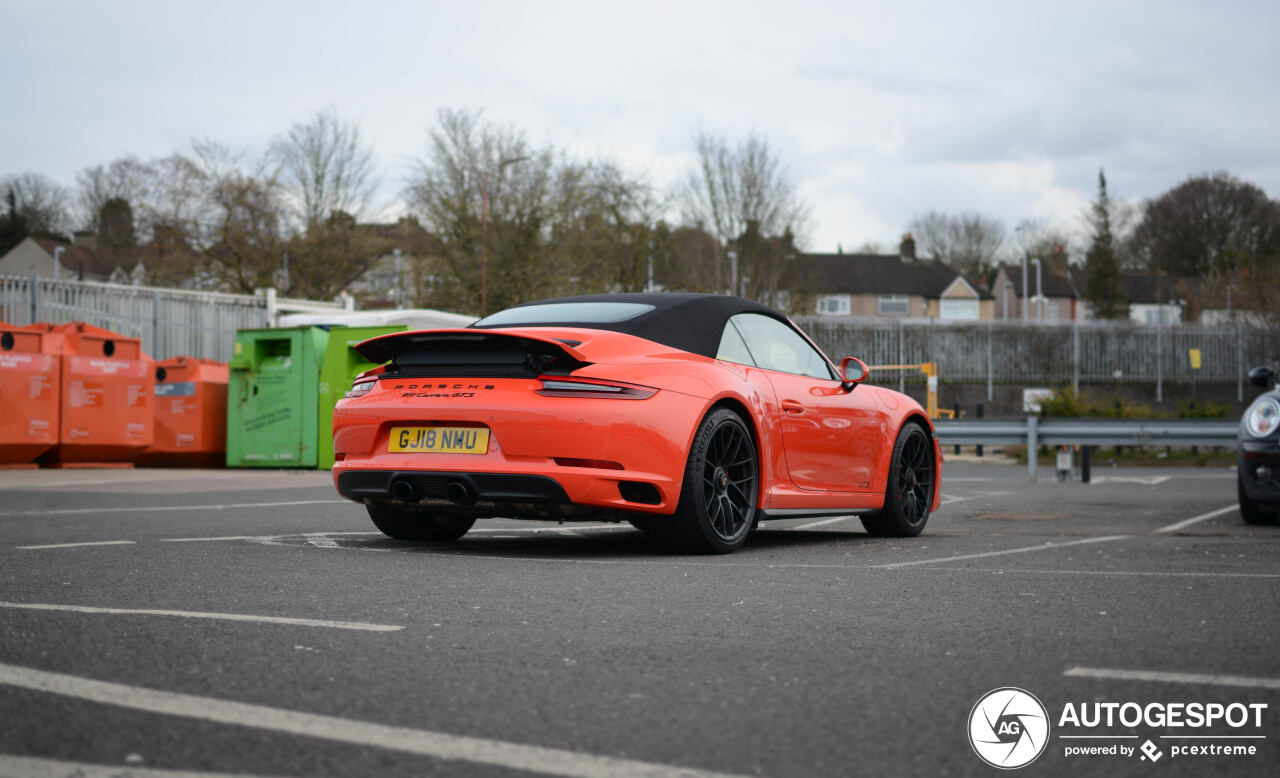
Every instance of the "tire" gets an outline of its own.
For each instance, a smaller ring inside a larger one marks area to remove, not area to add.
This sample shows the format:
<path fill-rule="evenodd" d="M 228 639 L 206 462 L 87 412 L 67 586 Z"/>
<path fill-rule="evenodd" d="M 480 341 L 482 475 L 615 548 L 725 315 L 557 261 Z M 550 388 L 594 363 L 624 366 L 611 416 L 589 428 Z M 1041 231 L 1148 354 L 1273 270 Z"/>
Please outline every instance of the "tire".
<path fill-rule="evenodd" d="M 739 415 L 728 409 L 720 408 L 711 411 L 702 421 L 694 438 L 684 473 L 680 499 L 674 515 L 667 517 L 646 517 L 631 521 L 666 549 L 677 552 L 707 554 L 725 554 L 733 552 L 744 543 L 756 520 L 756 504 L 759 492 L 759 459 L 751 432 Z"/>
<path fill-rule="evenodd" d="M 444 542 L 454 541 L 466 534 L 475 522 L 475 518 L 437 516 L 429 513 L 415 511 L 398 506 L 383 504 L 369 504 L 367 509 L 375 526 L 386 535 L 397 540 Z"/>
<path fill-rule="evenodd" d="M 1272 525 L 1280 521 L 1280 514 L 1261 510 L 1256 502 L 1249 498 L 1244 487 L 1243 478 L 1238 475 L 1238 497 L 1240 514 L 1245 524 L 1252 525 Z"/>
<path fill-rule="evenodd" d="M 880 537 L 913 537 L 919 535 L 926 525 L 932 505 L 936 470 L 932 443 L 922 427 L 918 423 L 910 422 L 903 426 L 895 443 L 891 460 L 884 507 L 879 514 L 860 518 L 869 535 Z"/>

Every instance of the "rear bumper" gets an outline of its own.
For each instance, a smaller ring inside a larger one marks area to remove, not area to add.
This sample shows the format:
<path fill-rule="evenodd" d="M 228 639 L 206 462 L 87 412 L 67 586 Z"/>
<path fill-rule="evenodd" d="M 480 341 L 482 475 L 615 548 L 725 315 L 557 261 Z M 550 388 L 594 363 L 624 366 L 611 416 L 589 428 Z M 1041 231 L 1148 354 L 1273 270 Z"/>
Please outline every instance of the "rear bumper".
<path fill-rule="evenodd" d="M 392 503 L 424 506 L 434 514 L 485 518 L 500 517 L 622 521 L 630 513 L 656 507 L 641 501 L 658 502 L 660 498 L 656 489 L 636 490 L 614 484 L 613 490 L 618 508 L 576 503 L 557 480 L 548 476 L 517 473 L 355 469 L 335 472 L 336 487 L 343 497 L 361 503 Z"/>

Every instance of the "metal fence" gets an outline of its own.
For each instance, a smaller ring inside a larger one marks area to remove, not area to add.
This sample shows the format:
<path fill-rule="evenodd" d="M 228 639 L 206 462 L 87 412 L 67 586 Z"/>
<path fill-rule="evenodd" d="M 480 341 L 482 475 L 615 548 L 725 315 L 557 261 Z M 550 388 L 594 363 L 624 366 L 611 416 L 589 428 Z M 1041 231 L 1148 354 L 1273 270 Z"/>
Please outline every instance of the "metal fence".
<path fill-rule="evenodd" d="M 987 322 L 954 322 L 915 319 L 895 320 L 816 316 L 801 316 L 794 319 L 833 359 L 854 355 L 871 365 L 937 362 L 941 382 L 1073 385 L 1077 390 L 1082 383 L 1155 383 L 1158 395 L 1164 382 L 1235 384 L 1242 388 L 1248 369 L 1259 364 L 1274 364 L 1280 357 L 1280 329 L 1254 326 L 1212 327 L 1193 325 L 1154 326 L 1104 322 L 1069 322 L 1050 324 Z M 1191 350 L 1199 350 L 1199 368 L 1193 365 Z M 922 375 L 902 379 L 924 381 Z"/>
<path fill-rule="evenodd" d="M 230 361 L 236 330 L 275 326 L 280 313 L 311 312 L 351 311 L 353 307 L 350 298 L 338 303 L 278 298 L 273 288 L 256 295 L 240 295 L 28 277 L 0 276 L 0 320 L 17 326 L 41 322 L 63 323 L 77 320 L 141 339 L 143 350 L 157 360 L 181 355 Z"/>

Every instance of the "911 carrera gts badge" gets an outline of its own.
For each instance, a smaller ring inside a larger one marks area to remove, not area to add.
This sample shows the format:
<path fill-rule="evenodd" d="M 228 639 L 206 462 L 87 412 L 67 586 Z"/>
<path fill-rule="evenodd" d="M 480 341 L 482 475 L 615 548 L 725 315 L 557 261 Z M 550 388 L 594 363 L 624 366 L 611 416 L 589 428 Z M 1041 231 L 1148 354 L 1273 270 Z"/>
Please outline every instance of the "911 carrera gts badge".
<path fill-rule="evenodd" d="M 394 390 L 401 390 L 401 398 L 467 398 L 474 397 L 478 389 L 489 390 L 495 389 L 494 385 L 460 384 L 402 384 L 394 386 Z"/>

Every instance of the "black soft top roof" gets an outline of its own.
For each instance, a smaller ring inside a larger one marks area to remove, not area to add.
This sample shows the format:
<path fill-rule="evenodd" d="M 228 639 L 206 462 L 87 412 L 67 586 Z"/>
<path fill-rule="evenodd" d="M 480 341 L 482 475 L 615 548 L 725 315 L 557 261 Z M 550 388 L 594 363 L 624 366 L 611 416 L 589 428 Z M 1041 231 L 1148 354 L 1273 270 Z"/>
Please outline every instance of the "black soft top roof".
<path fill-rule="evenodd" d="M 610 323 L 562 321 L 522 325 L 482 325 L 483 320 L 470 326 L 481 329 L 563 327 L 609 330 L 628 334 L 681 350 L 712 358 L 716 357 L 725 325 L 729 318 L 740 313 L 757 313 L 787 322 L 786 317 L 769 307 L 752 300 L 733 296 L 689 293 L 633 293 L 629 294 L 605 294 L 555 298 L 525 303 L 512 309 L 556 303 L 599 302 L 620 302 L 653 305 L 654 309 L 624 321 Z"/>

